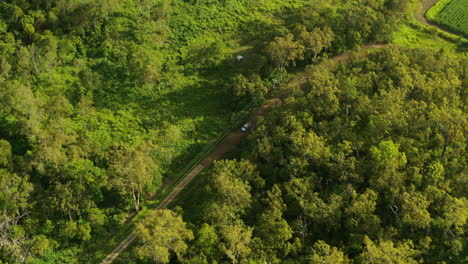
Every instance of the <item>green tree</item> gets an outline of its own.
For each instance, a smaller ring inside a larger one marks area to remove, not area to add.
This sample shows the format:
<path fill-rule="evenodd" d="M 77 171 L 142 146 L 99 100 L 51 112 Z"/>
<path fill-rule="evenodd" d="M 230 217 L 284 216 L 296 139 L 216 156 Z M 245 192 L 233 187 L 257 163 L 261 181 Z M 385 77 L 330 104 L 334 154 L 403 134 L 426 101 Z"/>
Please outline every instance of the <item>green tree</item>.
<path fill-rule="evenodd" d="M 33 186 L 28 180 L 28 176 L 20 176 L 14 173 L 11 173 L 4 169 L 0 169 L 0 208 L 4 214 L 13 215 L 22 214 L 30 207 L 29 196 L 33 190 Z"/>
<path fill-rule="evenodd" d="M 359 174 L 357 168 L 358 160 L 355 156 L 353 152 L 353 143 L 345 140 L 337 146 L 333 152 L 331 159 L 333 163 L 330 167 L 332 173 L 339 182 L 346 183 L 356 183 L 362 181 L 362 175 Z"/>
<path fill-rule="evenodd" d="M 336 115 L 339 110 L 340 104 L 338 96 L 340 90 L 338 86 L 338 82 L 335 75 L 324 67 L 322 66 L 316 66 L 307 69 L 307 74 L 305 88 L 306 94 L 304 100 L 310 105 L 310 109 L 316 118 L 321 118 L 319 119 L 330 117 Z"/>
<path fill-rule="evenodd" d="M 150 156 L 151 146 L 150 142 L 145 142 L 137 146 L 122 145 L 116 146 L 109 152 L 109 171 L 111 175 L 111 179 L 110 182 L 112 187 L 116 187 L 123 195 L 131 197 L 135 210 L 139 211 L 141 205 L 141 201 L 144 195 L 149 189 L 151 185 L 159 186 L 161 180 L 159 175 L 157 173 L 157 165 Z"/>
<path fill-rule="evenodd" d="M 346 219 L 347 225 L 349 230 L 355 232 L 362 232 L 372 236 L 378 236 L 380 229 L 380 219 L 375 213 L 377 205 L 378 193 L 372 190 L 368 189 L 362 194 L 357 194 L 353 191 L 352 195 L 353 199 L 349 207 L 345 208 Z"/>
<path fill-rule="evenodd" d="M 145 220 L 136 226 L 136 233 L 142 241 L 142 245 L 138 246 L 136 250 L 137 255 L 142 259 L 149 257 L 156 263 L 169 263 L 171 254 L 171 252 L 175 254 L 180 261 L 183 255 L 188 250 L 187 241 L 193 240 L 193 233 L 188 229 L 180 216 L 169 210 L 165 209 L 163 210 L 154 210 L 149 213 Z"/>
<path fill-rule="evenodd" d="M 96 6 L 98 11 L 102 12 L 105 19 L 107 20 L 109 19 L 109 15 L 111 14 L 119 8 L 121 4 L 121 0 L 105 0 L 98 2 L 98 5 Z"/>
<path fill-rule="evenodd" d="M 51 179 L 51 183 L 44 199 L 48 208 L 55 210 L 54 215 L 57 212 L 68 218 L 70 221 L 85 218 L 85 212 L 92 212 L 96 216 L 100 214 L 100 211 L 97 207 L 97 203 L 102 200 L 102 194 L 101 189 L 106 186 L 107 179 L 101 169 L 97 167 L 89 160 L 71 160 L 65 167 L 61 169 L 59 176 Z"/>
<path fill-rule="evenodd" d="M 312 249 L 313 253 L 309 258 L 311 264 L 348 264 L 353 263 L 345 254 L 335 247 L 330 246 L 322 240 L 318 240 L 314 245 Z"/>
<path fill-rule="evenodd" d="M 267 46 L 266 52 L 269 56 L 271 60 L 278 68 L 280 72 L 283 72 L 285 67 L 291 64 L 294 65 L 296 59 L 303 59 L 304 47 L 300 42 L 294 40 L 294 35 L 288 34 L 284 37 L 276 37 L 274 41 Z"/>
<path fill-rule="evenodd" d="M 30 258 L 32 253 L 29 248 L 31 242 L 30 238 L 31 234 L 29 233 L 20 225 L 30 210 L 31 208 L 31 203 L 29 200 L 30 195 L 33 190 L 33 185 L 28 181 L 26 177 L 21 177 L 15 174 L 10 173 L 4 169 L 0 169 L 0 244 L 1 252 L 3 251 L 14 259 L 13 263 L 24 263 Z"/>
<path fill-rule="evenodd" d="M 33 92 L 30 86 L 25 85 L 18 81 L 1 82 L 2 89 L 0 89 L 0 117 L 2 121 L 0 126 L 6 135 L 20 135 L 26 138 L 28 143 L 35 141 L 37 136 L 40 132 L 41 124 L 44 116 L 39 106 L 42 103 Z M 21 147 L 18 141 L 17 147 Z"/>
<path fill-rule="evenodd" d="M 381 241 L 377 244 L 375 243 L 366 236 L 364 239 L 365 248 L 364 252 L 360 256 L 360 261 L 357 263 L 380 264 L 416 264 L 419 262 L 413 257 L 417 256 L 417 251 L 413 248 L 413 244 L 410 240 L 402 243 L 395 244 L 391 241 Z"/>
<path fill-rule="evenodd" d="M 311 33 L 306 30 L 302 31 L 299 36 L 306 50 L 310 50 L 312 53 L 312 61 L 314 61 L 321 52 L 325 49 L 330 47 L 332 42 L 334 38 L 334 33 L 330 27 L 325 27 L 321 28 L 315 28 Z"/>
<path fill-rule="evenodd" d="M 1 139 L 0 142 L 0 168 L 9 168 L 11 165 L 12 154 L 11 151 L 11 146 L 9 142 L 5 140 Z"/>
<path fill-rule="evenodd" d="M 444 205 L 442 209 L 444 215 L 438 219 L 436 223 L 444 228 L 443 238 L 449 233 L 454 238 L 456 233 L 460 234 L 464 234 L 465 227 L 468 222 L 468 201 L 465 197 L 459 198 L 448 196 L 445 201 Z"/>
<path fill-rule="evenodd" d="M 243 168 L 243 163 L 236 161 L 225 160 L 215 162 L 213 174 L 210 178 L 210 185 L 215 195 L 215 202 L 210 205 L 206 216 L 209 221 L 219 226 L 233 221 L 249 207 L 251 201 L 250 186 L 246 180 L 241 179 L 251 177 L 243 174 L 246 172 Z M 247 170 L 247 175 L 248 174 L 252 173 Z"/>
<path fill-rule="evenodd" d="M 293 231 L 286 220 L 283 217 L 283 213 L 286 209 L 286 205 L 283 203 L 281 191 L 277 185 L 274 185 L 272 189 L 267 193 L 268 199 L 268 204 L 267 208 L 258 218 L 254 231 L 255 235 L 261 238 L 263 249 L 268 257 L 263 261 L 270 262 L 274 262 L 278 260 L 278 257 L 282 257 L 288 255 L 290 246 L 288 242 L 293 236 Z M 272 257 L 276 255 L 277 257 Z"/>
<path fill-rule="evenodd" d="M 217 257 L 217 244 L 219 241 L 218 235 L 216 232 L 215 228 L 205 223 L 198 229 L 195 238 L 195 240 L 193 241 L 191 250 L 194 254 L 199 255 L 201 254 L 209 259 L 213 259 Z"/>
<path fill-rule="evenodd" d="M 250 244 L 252 237 L 252 232 L 253 228 L 246 226 L 242 221 L 238 220 L 231 224 L 222 227 L 220 231 L 221 237 L 220 249 L 230 260 L 230 261 L 235 264 L 239 263 L 243 260 L 247 260 L 251 252 Z"/>
<path fill-rule="evenodd" d="M 233 80 L 233 88 L 235 96 L 243 96 L 247 95 L 256 99 L 263 99 L 264 95 L 268 92 L 268 88 L 266 87 L 258 74 L 254 74 L 250 75 L 248 80 L 244 75 L 240 74 L 235 76 Z"/>
<path fill-rule="evenodd" d="M 322 226 L 329 230 L 332 230 L 338 228 L 340 224 L 341 214 L 343 204 L 342 197 L 336 194 L 332 194 L 324 198 L 322 198 L 319 192 L 314 192 L 314 190 L 311 178 L 294 178 L 286 184 L 287 193 L 296 201 L 304 216 L 308 217 L 317 227 Z"/>
<path fill-rule="evenodd" d="M 190 40 L 188 44 L 182 51 L 183 56 L 186 63 L 187 68 L 193 67 L 195 69 L 205 69 L 214 67 L 219 64 L 224 60 L 227 55 L 227 48 L 222 40 L 206 35 Z"/>
<path fill-rule="evenodd" d="M 417 192 L 413 192 L 409 193 L 405 192 L 402 196 L 402 207 L 401 205 L 402 222 L 416 228 L 428 228 L 432 220 L 430 215 L 428 209 L 430 205 L 430 201 L 427 200 L 424 194 Z"/>
<path fill-rule="evenodd" d="M 407 160 L 405 154 L 399 152 L 399 146 L 391 141 L 383 141 L 377 146 L 371 147 L 370 154 L 372 159 L 373 175 L 371 179 L 371 186 L 373 186 L 379 190 L 387 190 L 393 193 L 398 193 L 404 185 L 404 174 L 400 171 L 406 164 Z"/>

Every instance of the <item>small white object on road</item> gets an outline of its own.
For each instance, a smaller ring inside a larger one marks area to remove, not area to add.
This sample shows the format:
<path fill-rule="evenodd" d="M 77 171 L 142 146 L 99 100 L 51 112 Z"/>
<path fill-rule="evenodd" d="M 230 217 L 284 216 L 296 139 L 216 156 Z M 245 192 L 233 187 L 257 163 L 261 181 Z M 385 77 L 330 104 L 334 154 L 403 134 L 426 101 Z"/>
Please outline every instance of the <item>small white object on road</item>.
<path fill-rule="evenodd" d="M 242 126 L 241 131 L 246 132 L 252 124 L 252 122 L 250 121 L 246 123 Z"/>

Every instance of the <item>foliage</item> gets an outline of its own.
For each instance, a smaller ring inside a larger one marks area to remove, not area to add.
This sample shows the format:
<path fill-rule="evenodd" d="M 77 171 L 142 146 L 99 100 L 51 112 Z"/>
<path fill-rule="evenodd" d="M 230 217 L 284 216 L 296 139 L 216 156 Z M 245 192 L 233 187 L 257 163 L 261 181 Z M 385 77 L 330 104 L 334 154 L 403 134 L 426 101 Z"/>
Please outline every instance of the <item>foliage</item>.
<path fill-rule="evenodd" d="M 142 241 L 142 246 L 137 248 L 137 253 L 140 258 L 150 257 L 155 263 L 169 263 L 171 253 L 177 254 L 176 255 L 179 260 L 187 249 L 186 241 L 193 239 L 193 235 L 191 231 L 187 229 L 181 217 L 173 212 L 168 210 L 156 210 L 151 212 L 145 220 L 137 225 L 136 232 Z"/>
<path fill-rule="evenodd" d="M 150 185 L 159 184 L 161 180 L 154 176 L 157 168 L 150 154 L 151 144 L 144 142 L 139 147 L 117 146 L 109 151 L 109 169 L 114 178 L 111 181 L 111 185 L 116 187 L 124 195 L 130 195 L 133 199 L 134 206 L 136 211 L 139 211 L 142 197 L 148 192 Z"/>
<path fill-rule="evenodd" d="M 368 237 L 364 237 L 364 242 L 366 246 L 366 249 L 361 256 L 361 263 L 367 263 L 371 264 L 376 263 L 383 263 L 406 264 L 414 264 L 419 263 L 411 257 L 417 254 L 412 248 L 411 242 L 407 243 L 402 243 L 396 246 L 390 241 L 381 241 L 378 245 L 372 241 Z"/>
<path fill-rule="evenodd" d="M 119 226 L 140 210 L 151 196 L 172 181 L 176 174 L 216 132 L 228 126 L 231 117 L 249 101 L 266 97 L 278 67 L 282 72 L 295 65 L 319 62 L 325 58 L 368 42 L 384 41 L 403 19 L 406 0 L 325 1 L 313 2 L 301 0 L 275 1 L 236 0 L 232 1 L 132 0 L 7 0 L 0 3 L 0 209 L 1 240 L 0 261 L 11 263 L 78 263 L 93 262 L 91 256 L 97 251 L 103 251 L 115 241 L 108 238 L 119 231 Z M 198 235 L 198 245 L 187 252 L 197 252 L 193 259 L 224 260 L 238 262 L 254 257 L 276 261 L 299 250 L 301 241 L 292 237 L 294 225 L 283 218 L 290 213 L 281 204 L 287 202 L 285 189 L 269 191 L 271 185 L 258 173 L 256 162 L 244 160 L 218 165 L 209 189 L 215 202 L 203 211 L 214 236 L 208 227 Z M 319 167 L 333 156 L 333 148 L 329 147 L 323 135 L 309 131 L 297 131 L 288 147 L 298 156 L 280 162 L 293 164 L 287 170 L 299 176 L 309 161 Z M 318 214 L 315 218 L 323 222 L 340 217 L 332 211 L 343 206 L 345 200 L 335 195 L 332 200 L 318 195 L 308 199 L 306 190 L 293 186 L 295 202 L 302 205 L 308 216 Z M 315 109 L 318 116 L 324 108 L 339 113 L 337 86 L 315 91 L 308 97 L 325 99 Z M 451 153 L 450 145 L 461 139 L 442 112 L 437 115 L 448 139 L 444 156 Z M 255 225 L 243 218 L 257 208 L 257 193 L 270 193 L 269 207 L 258 211 L 259 224 Z M 437 222 L 451 234 L 462 228 L 463 219 L 452 222 L 446 217 Z M 415 201 L 406 198 L 405 213 L 426 217 L 409 204 Z M 242 48 L 235 54 L 239 43 L 255 43 L 249 54 Z M 277 228 L 276 239 L 268 238 L 270 224 Z M 282 174 L 269 169 L 273 179 L 288 179 Z M 246 55 L 244 61 L 236 63 L 234 55 Z M 332 83 L 325 74 L 320 85 Z M 454 200 L 455 210 L 465 203 Z M 352 166 L 352 162 L 343 161 L 343 167 Z M 297 148 L 295 144 L 304 144 L 308 149 Z M 460 118 L 461 113 L 454 111 L 454 119 Z M 301 160 L 300 155 L 307 155 L 307 161 Z M 321 149 L 318 155 L 311 148 Z M 415 202 L 431 198 L 422 197 Z"/>
<path fill-rule="evenodd" d="M 213 227 L 213 244 L 209 260 L 236 262 L 271 263 L 462 263 L 466 255 L 468 217 L 466 163 L 467 116 L 464 103 L 467 84 L 466 57 L 422 49 L 387 48 L 363 58 L 351 57 L 349 63 L 333 67 L 322 65 L 310 66 L 305 75 L 303 84 L 299 82 L 282 104 L 266 113 L 243 146 L 247 150 L 240 154 L 242 161 L 228 160 L 217 162 L 210 174 L 207 201 L 190 210 L 204 210 L 206 216 L 194 221 L 206 229 L 205 221 Z M 236 233 L 237 240 L 232 240 L 232 233 Z M 200 252 L 193 244 L 193 252 Z"/>

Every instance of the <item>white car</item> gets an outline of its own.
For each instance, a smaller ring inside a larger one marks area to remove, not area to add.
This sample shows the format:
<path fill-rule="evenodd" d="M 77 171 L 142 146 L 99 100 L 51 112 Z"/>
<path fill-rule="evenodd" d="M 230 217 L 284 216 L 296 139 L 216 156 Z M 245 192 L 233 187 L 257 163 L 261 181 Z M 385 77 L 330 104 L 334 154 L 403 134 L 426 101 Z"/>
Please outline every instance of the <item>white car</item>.
<path fill-rule="evenodd" d="M 250 121 L 246 123 L 241 127 L 241 131 L 245 132 L 251 127 L 252 123 L 251 121 Z"/>

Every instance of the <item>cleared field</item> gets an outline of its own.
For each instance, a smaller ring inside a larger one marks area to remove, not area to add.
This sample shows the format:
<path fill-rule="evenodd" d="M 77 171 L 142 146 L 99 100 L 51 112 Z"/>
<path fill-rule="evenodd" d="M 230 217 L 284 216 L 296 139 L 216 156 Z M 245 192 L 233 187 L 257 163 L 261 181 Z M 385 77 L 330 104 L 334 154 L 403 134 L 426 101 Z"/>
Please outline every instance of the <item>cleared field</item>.
<path fill-rule="evenodd" d="M 439 0 L 427 13 L 426 15 L 429 20 L 436 23 L 449 30 L 463 35 L 468 37 L 468 0 Z"/>

